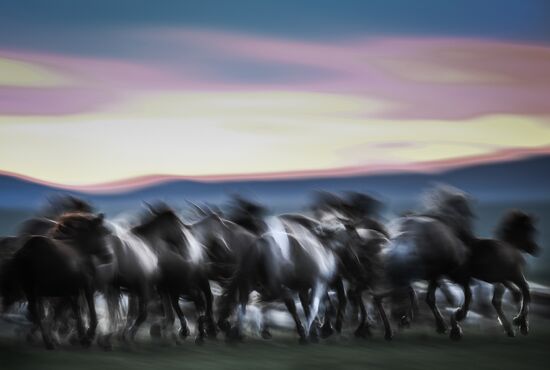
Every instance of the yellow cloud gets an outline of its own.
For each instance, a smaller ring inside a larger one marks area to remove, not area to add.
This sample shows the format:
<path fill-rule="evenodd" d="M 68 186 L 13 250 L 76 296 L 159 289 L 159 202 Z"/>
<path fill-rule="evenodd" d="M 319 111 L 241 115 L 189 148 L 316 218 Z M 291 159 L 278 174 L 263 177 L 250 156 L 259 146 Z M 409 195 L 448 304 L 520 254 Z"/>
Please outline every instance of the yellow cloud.
<path fill-rule="evenodd" d="M 550 145 L 550 117 L 491 115 L 459 121 L 431 120 L 404 120 L 369 118 L 369 113 L 386 108 L 386 102 L 376 102 L 356 96 L 286 92 L 173 94 L 166 92 L 138 96 L 106 111 L 90 114 L 47 117 L 0 116 L 0 168 L 46 180 L 74 185 L 98 183 L 148 174 L 209 175 L 264 173 L 286 171 L 317 170 L 359 165 L 406 164 L 490 154 L 503 149 L 539 148 Z M 385 145 L 394 142 L 408 145 Z"/>
<path fill-rule="evenodd" d="M 0 58 L 0 86 L 41 87 L 62 86 L 68 84 L 69 80 L 67 77 L 62 75 L 42 66 L 35 64 L 12 59 Z"/>

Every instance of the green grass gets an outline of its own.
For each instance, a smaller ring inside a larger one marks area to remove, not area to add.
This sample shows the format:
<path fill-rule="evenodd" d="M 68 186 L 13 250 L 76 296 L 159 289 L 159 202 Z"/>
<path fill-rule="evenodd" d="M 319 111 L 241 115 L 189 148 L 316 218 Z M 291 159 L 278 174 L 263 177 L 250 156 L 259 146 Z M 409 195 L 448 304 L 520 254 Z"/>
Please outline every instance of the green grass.
<path fill-rule="evenodd" d="M 221 340 L 207 343 L 201 347 L 195 345 L 191 340 L 179 346 L 167 346 L 142 341 L 130 347 L 118 346 L 111 352 L 104 352 L 97 348 L 87 350 L 78 348 L 64 348 L 53 351 L 45 351 L 39 346 L 5 340 L 0 342 L 0 361 L 3 369 L 77 369 L 81 370 L 134 369 L 295 369 L 437 369 L 451 370 L 456 369 L 540 369 L 547 367 L 550 338 L 550 326 L 545 323 L 543 327 L 537 328 L 527 337 L 507 338 L 495 329 L 485 333 L 479 328 L 468 328 L 462 342 L 452 342 L 445 336 L 439 336 L 430 329 L 419 329 L 399 333 L 392 342 L 385 342 L 377 332 L 376 337 L 366 340 L 359 340 L 347 338 L 335 339 L 318 344 L 300 345 L 294 339 L 278 338 L 268 341 L 249 339 L 239 345 L 227 345 Z"/>

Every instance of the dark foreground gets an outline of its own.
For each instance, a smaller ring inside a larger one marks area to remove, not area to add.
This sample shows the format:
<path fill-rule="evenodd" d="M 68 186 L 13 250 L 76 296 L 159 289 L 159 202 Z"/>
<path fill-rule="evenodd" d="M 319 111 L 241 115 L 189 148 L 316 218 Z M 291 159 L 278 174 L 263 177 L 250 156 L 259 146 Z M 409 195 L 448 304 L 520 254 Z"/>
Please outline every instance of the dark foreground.
<path fill-rule="evenodd" d="M 195 345 L 191 340 L 179 346 L 165 346 L 142 340 L 132 346 L 116 346 L 112 352 L 104 352 L 97 348 L 87 350 L 68 347 L 46 352 L 40 345 L 30 345 L 5 338 L 0 341 L 0 363 L 2 369 L 67 369 L 74 370 L 139 369 L 279 369 L 431 369 L 538 369 L 547 368 L 550 343 L 550 323 L 532 320 L 532 334 L 526 337 L 506 338 L 495 328 L 487 329 L 468 327 L 465 338 L 459 342 L 451 342 L 447 337 L 437 335 L 429 329 L 415 329 L 398 334 L 391 343 L 385 342 L 377 332 L 376 337 L 366 340 L 359 340 L 348 338 L 331 339 L 320 344 L 299 345 L 295 340 L 288 338 L 278 338 L 267 341 L 251 338 L 239 345 L 227 345 L 221 340 L 207 343 L 201 347 Z"/>

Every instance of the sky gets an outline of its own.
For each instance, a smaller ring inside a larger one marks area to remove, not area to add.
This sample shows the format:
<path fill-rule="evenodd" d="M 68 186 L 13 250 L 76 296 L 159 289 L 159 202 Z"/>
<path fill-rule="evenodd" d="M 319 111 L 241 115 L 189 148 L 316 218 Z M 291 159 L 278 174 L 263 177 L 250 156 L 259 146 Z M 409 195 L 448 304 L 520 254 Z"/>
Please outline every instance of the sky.
<path fill-rule="evenodd" d="M 0 172 L 49 183 L 87 187 L 136 183 L 175 176 L 202 180 L 282 178 L 413 171 L 432 172 L 474 164 L 511 160 L 537 154 L 550 154 L 550 2 L 543 0 L 471 0 L 451 1 L 429 0 L 342 1 L 310 0 L 156 1 L 122 0 L 68 1 L 0 0 Z"/>

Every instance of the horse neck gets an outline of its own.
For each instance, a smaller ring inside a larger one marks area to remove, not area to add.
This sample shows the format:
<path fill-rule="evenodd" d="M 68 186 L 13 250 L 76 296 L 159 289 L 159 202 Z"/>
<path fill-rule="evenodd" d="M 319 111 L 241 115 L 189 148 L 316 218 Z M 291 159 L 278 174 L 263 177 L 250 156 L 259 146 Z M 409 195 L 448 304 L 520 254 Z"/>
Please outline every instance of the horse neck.
<path fill-rule="evenodd" d="M 151 240 L 159 236 L 161 233 L 159 232 L 156 220 L 151 220 L 153 221 L 146 222 L 133 228 L 132 231 L 133 233 L 146 240 Z"/>

